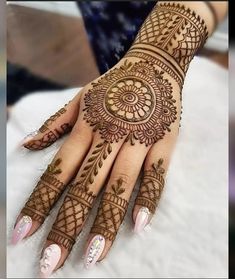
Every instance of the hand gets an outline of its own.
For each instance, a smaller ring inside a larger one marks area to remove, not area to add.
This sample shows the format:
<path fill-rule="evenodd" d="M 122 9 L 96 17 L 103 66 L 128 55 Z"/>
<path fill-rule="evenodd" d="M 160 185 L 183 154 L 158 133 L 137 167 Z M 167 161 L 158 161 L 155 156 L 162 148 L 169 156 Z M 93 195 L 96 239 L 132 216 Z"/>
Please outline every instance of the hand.
<path fill-rule="evenodd" d="M 42 277 L 47 277 L 64 263 L 71 249 L 87 218 L 97 196 L 104 186 L 104 193 L 95 220 L 88 237 L 85 261 L 86 267 L 91 267 L 95 262 L 104 258 L 114 241 L 116 235 L 125 215 L 130 197 L 143 164 L 143 174 L 142 181 L 133 210 L 134 231 L 139 232 L 148 224 L 157 207 L 164 185 L 164 180 L 179 128 L 181 105 L 181 90 L 185 73 L 195 52 L 204 42 L 207 35 L 204 24 L 201 20 L 196 24 L 198 28 L 189 25 L 191 21 L 195 24 L 196 20 L 194 14 L 180 6 L 168 5 L 163 4 L 158 13 L 165 12 L 169 13 L 167 20 L 172 21 L 179 30 L 179 38 L 166 32 L 159 35 L 159 43 L 165 47 L 155 47 L 150 39 L 147 45 L 145 41 L 148 36 L 148 29 L 142 28 L 133 46 L 123 59 L 108 72 L 83 88 L 79 94 L 68 104 L 54 115 L 39 129 L 39 133 L 24 145 L 28 149 L 37 150 L 48 146 L 65 133 L 72 129 L 71 133 L 59 150 L 38 183 L 22 210 L 18 218 L 12 241 L 16 243 L 24 237 L 32 235 L 44 221 L 46 217 L 65 189 L 68 191 L 47 239 L 40 267 Z M 175 13 L 180 17 L 180 13 L 189 15 L 187 28 L 182 28 Z M 197 37 L 197 42 L 191 45 L 186 53 L 182 45 L 192 39 L 192 34 L 197 34 L 196 30 L 201 35 Z M 154 22 L 151 13 L 148 21 Z M 197 28 L 192 33 L 188 32 L 191 28 Z"/>

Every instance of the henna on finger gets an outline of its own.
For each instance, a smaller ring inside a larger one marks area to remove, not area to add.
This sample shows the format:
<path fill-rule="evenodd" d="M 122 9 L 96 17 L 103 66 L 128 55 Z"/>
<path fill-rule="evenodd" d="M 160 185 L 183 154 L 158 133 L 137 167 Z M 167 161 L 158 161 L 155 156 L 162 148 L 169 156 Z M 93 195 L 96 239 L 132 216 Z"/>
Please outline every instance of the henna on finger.
<path fill-rule="evenodd" d="M 127 209 L 128 205 L 128 201 L 120 196 L 125 192 L 125 188 L 122 187 L 123 181 L 120 177 L 116 182 L 116 184 L 112 185 L 110 192 L 105 192 L 102 198 L 102 200 L 99 206 L 97 215 L 91 230 L 91 233 L 102 235 L 106 239 L 110 240 L 112 242 L 114 241 L 119 228 L 125 216 Z"/>
<path fill-rule="evenodd" d="M 60 125 L 60 129 L 58 128 L 51 130 L 45 134 L 39 139 L 31 140 L 25 144 L 24 143 L 24 147 L 30 150 L 41 150 L 51 145 L 61 137 L 66 134 L 70 132 L 72 130 L 72 126 L 68 123 L 63 123 L 65 124 Z"/>
<path fill-rule="evenodd" d="M 141 185 L 140 184 L 140 189 L 135 201 L 135 204 L 143 207 L 148 208 L 151 213 L 154 214 L 158 205 L 164 186 L 165 182 L 163 176 L 165 172 L 164 168 L 162 167 L 163 161 L 163 159 L 159 159 L 157 164 L 152 164 L 152 168 L 149 170 L 145 170 L 144 173 Z"/>
<path fill-rule="evenodd" d="M 96 196 L 92 190 L 90 189 L 95 180 L 95 176 L 97 176 L 100 168 L 103 166 L 103 162 L 108 156 L 112 151 L 111 144 L 105 141 L 97 144 L 82 171 L 79 179 L 75 182 L 70 185 L 70 188 L 61 207 L 51 231 L 49 234 L 47 239 L 64 247 L 69 251 L 71 250 L 80 231 L 83 224 L 86 219 L 91 208 L 94 200 Z"/>
<path fill-rule="evenodd" d="M 55 204 L 63 192 L 64 188 L 65 188 L 65 184 L 60 181 L 56 176 L 62 172 L 59 166 L 62 160 L 59 158 L 49 165 L 48 165 L 47 169 L 41 177 L 34 190 L 30 196 L 24 207 L 21 212 L 23 214 L 31 217 L 34 221 L 38 221 L 39 223 L 43 223 L 45 219 L 48 215 L 51 209 Z"/>

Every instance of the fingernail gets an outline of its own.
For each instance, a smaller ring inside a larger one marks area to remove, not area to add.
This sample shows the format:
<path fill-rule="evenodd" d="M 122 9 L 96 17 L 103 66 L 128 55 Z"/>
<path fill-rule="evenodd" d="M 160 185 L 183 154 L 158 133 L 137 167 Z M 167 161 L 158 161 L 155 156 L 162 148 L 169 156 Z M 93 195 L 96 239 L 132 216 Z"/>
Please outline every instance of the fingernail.
<path fill-rule="evenodd" d="M 100 235 L 95 235 L 97 236 L 93 237 L 86 251 L 85 255 L 85 259 L 84 264 L 87 269 L 89 269 L 93 267 L 99 258 L 103 251 L 105 246 L 105 239 L 104 237 Z"/>
<path fill-rule="evenodd" d="M 16 225 L 14 229 L 11 243 L 15 245 L 16 244 L 24 238 L 27 234 L 31 228 L 32 224 L 32 220 L 31 217 L 27 216 L 23 216 Z"/>
<path fill-rule="evenodd" d="M 61 247 L 56 244 L 52 244 L 45 249 L 42 257 L 40 261 L 40 278 L 48 278 L 52 273 L 59 261 L 61 256 Z"/>
<path fill-rule="evenodd" d="M 148 222 L 149 217 L 150 213 L 149 209 L 146 207 L 141 207 L 137 215 L 135 223 L 134 232 L 136 233 L 140 233 L 145 227 Z"/>
<path fill-rule="evenodd" d="M 24 138 L 21 143 L 21 145 L 24 145 L 31 140 L 38 134 L 38 130 L 37 130 L 35 131 L 34 131 L 29 134 L 25 137 Z"/>

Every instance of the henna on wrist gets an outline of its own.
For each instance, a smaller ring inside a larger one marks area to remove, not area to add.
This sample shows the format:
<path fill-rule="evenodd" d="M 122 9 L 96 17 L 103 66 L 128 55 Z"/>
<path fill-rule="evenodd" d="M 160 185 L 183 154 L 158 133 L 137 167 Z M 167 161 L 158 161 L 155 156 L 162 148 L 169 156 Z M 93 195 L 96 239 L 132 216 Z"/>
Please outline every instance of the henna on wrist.
<path fill-rule="evenodd" d="M 152 214 L 154 213 L 159 202 L 163 188 L 164 188 L 164 179 L 163 175 L 165 171 L 163 167 L 162 169 L 163 159 L 159 159 L 158 163 L 152 165 L 152 169 L 144 171 L 144 174 L 142 182 L 140 188 L 139 192 L 136 198 L 135 204 L 140 206 L 147 207 Z"/>
<path fill-rule="evenodd" d="M 50 211 L 61 195 L 65 187 L 65 184 L 55 177 L 62 172 L 59 166 L 61 162 L 61 158 L 56 160 L 48 166 L 47 169 L 41 177 L 40 179 L 21 212 L 22 213 L 31 217 L 34 220 L 43 223 Z"/>

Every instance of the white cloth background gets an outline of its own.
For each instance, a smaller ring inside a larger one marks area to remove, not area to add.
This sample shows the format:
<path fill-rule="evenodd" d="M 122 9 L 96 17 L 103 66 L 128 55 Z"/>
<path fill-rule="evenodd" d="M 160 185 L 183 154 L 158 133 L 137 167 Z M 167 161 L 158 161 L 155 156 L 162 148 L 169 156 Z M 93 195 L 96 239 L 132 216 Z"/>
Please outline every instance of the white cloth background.
<path fill-rule="evenodd" d="M 171 278 L 175 277 L 200 278 L 226 278 L 228 274 L 227 266 L 228 262 L 228 218 L 227 214 L 228 204 L 227 182 L 228 148 L 228 72 L 215 64 L 205 59 L 195 58 L 190 67 L 185 83 L 183 94 L 183 117 L 181 131 L 169 171 L 165 189 L 156 215 L 152 222 L 151 227 L 140 236 L 134 235 L 132 231 L 133 225 L 131 219 L 131 206 L 114 244 L 106 259 L 92 270 L 88 271 L 83 268 L 82 257 L 86 235 L 94 219 L 96 208 L 92 211 L 92 215 L 84 231 L 79 237 L 65 265 L 51 277 L 56 278 L 112 278 L 116 277 L 143 278 Z M 26 134 L 37 128 L 50 115 L 75 95 L 78 90 L 73 89 L 60 92 L 48 93 L 36 93 L 24 98 L 14 106 L 10 115 L 7 128 L 7 139 L 8 145 L 7 156 L 8 160 L 7 183 L 7 231 L 9 244 L 15 219 L 43 170 L 63 141 L 63 139 L 54 145 L 43 151 L 31 152 L 19 148 L 19 143 Z M 22 278 L 37 277 L 38 267 L 41 249 L 56 214 L 56 208 L 36 234 L 14 247 L 8 244 L 7 269 L 8 277 L 15 278 Z"/>

